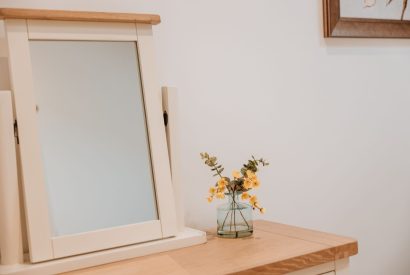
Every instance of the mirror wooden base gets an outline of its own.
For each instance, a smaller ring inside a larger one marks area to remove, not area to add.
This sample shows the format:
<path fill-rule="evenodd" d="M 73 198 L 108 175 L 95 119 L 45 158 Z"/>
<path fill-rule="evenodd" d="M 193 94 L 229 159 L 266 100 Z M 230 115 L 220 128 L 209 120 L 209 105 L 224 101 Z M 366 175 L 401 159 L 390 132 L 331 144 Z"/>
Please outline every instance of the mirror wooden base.
<path fill-rule="evenodd" d="M 141 256 L 177 249 L 195 245 L 201 244 L 206 242 L 206 233 L 201 231 L 189 228 L 185 228 L 178 236 L 171 238 L 154 241 L 107 250 L 76 256 L 40 263 L 34 264 L 0 265 L 0 275 L 40 275 L 55 274 L 113 262 L 119 261 Z"/>

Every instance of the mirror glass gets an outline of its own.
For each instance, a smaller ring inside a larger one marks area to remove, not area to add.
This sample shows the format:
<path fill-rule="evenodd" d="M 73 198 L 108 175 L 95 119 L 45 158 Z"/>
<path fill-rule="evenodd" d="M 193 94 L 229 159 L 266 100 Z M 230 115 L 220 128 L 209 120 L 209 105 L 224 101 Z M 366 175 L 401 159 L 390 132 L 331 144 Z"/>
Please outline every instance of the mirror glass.
<path fill-rule="evenodd" d="M 54 236 L 74 234 L 138 223 L 158 219 L 149 147 L 136 44 L 132 42 L 68 41 L 30 41 L 30 47 L 35 95 L 37 104 L 38 125 L 46 183 L 49 199 L 50 216 Z"/>

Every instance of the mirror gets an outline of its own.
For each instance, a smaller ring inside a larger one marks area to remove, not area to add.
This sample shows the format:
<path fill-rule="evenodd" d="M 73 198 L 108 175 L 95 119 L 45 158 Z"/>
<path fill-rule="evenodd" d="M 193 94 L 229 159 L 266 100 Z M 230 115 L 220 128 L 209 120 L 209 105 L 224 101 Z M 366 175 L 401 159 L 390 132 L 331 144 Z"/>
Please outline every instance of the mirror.
<path fill-rule="evenodd" d="M 45 41 L 29 41 L 33 71 L 34 91 L 37 104 L 37 117 L 48 195 L 53 236 L 68 235 L 131 224 L 158 219 L 144 106 L 139 69 L 136 42 L 73 41 Z"/>

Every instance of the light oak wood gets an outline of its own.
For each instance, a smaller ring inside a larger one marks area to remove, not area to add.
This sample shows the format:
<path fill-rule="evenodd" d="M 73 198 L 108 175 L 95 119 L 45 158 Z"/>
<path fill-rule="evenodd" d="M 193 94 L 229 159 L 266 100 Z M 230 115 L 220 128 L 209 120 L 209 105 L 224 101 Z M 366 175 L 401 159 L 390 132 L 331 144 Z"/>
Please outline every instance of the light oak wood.
<path fill-rule="evenodd" d="M 27 20 L 28 35 L 30 40 L 72 40 L 79 41 L 83 40 L 90 41 L 137 41 L 136 27 L 134 23 L 121 23 L 99 22 L 79 22 L 61 21 L 39 20 Z"/>
<path fill-rule="evenodd" d="M 358 253 L 358 245 L 356 240 L 349 238 L 277 223 L 256 220 L 254 236 L 242 239 L 220 239 L 213 234 L 209 234 L 207 244 L 191 247 L 154 255 L 72 272 L 66 274 L 75 275 L 136 274 L 136 270 L 145 270 L 144 275 L 156 274 L 160 271 L 165 274 L 179 271 L 179 274 L 284 274 L 329 263 L 329 268 L 333 267 L 336 260 L 345 259 Z M 164 271 L 162 262 L 171 268 Z M 329 269 L 323 272 L 332 272 Z"/>
<path fill-rule="evenodd" d="M 100 22 L 132 23 L 145 24 L 149 24 L 154 25 L 159 24 L 161 20 L 159 15 L 151 14 L 120 13 L 96 12 L 73 11 L 59 10 L 50 10 L 28 9 L 0 8 L 0 19 L 26 19 L 45 20 L 68 21 L 77 21 Z"/>
<path fill-rule="evenodd" d="M 120 265 L 116 264 L 110 264 L 102 267 L 98 267 L 83 271 L 79 274 L 86 275 L 90 275 L 101 274 L 98 272 L 102 272 L 102 274 L 113 274 L 132 275 L 139 274 L 162 275 L 166 274 L 167 275 L 171 274 L 180 275 L 186 275 L 191 274 L 183 269 L 173 258 L 168 255 L 161 255 L 154 258 L 145 258 L 138 262 L 134 261 L 127 261 Z M 68 274 L 78 274 L 75 272 L 71 273 L 65 273 Z"/>

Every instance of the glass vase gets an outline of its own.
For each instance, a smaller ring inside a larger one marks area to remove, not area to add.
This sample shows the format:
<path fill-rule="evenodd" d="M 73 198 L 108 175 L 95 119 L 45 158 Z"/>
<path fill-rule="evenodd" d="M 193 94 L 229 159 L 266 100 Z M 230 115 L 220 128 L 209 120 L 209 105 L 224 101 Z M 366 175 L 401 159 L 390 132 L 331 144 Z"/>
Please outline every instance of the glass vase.
<path fill-rule="evenodd" d="M 228 203 L 221 205 L 217 208 L 217 232 L 218 236 L 225 238 L 240 238 L 244 237 L 251 236 L 253 232 L 252 209 L 251 205 L 245 203 L 239 202 L 239 197 L 240 193 L 229 193 L 225 195 L 229 199 Z"/>

